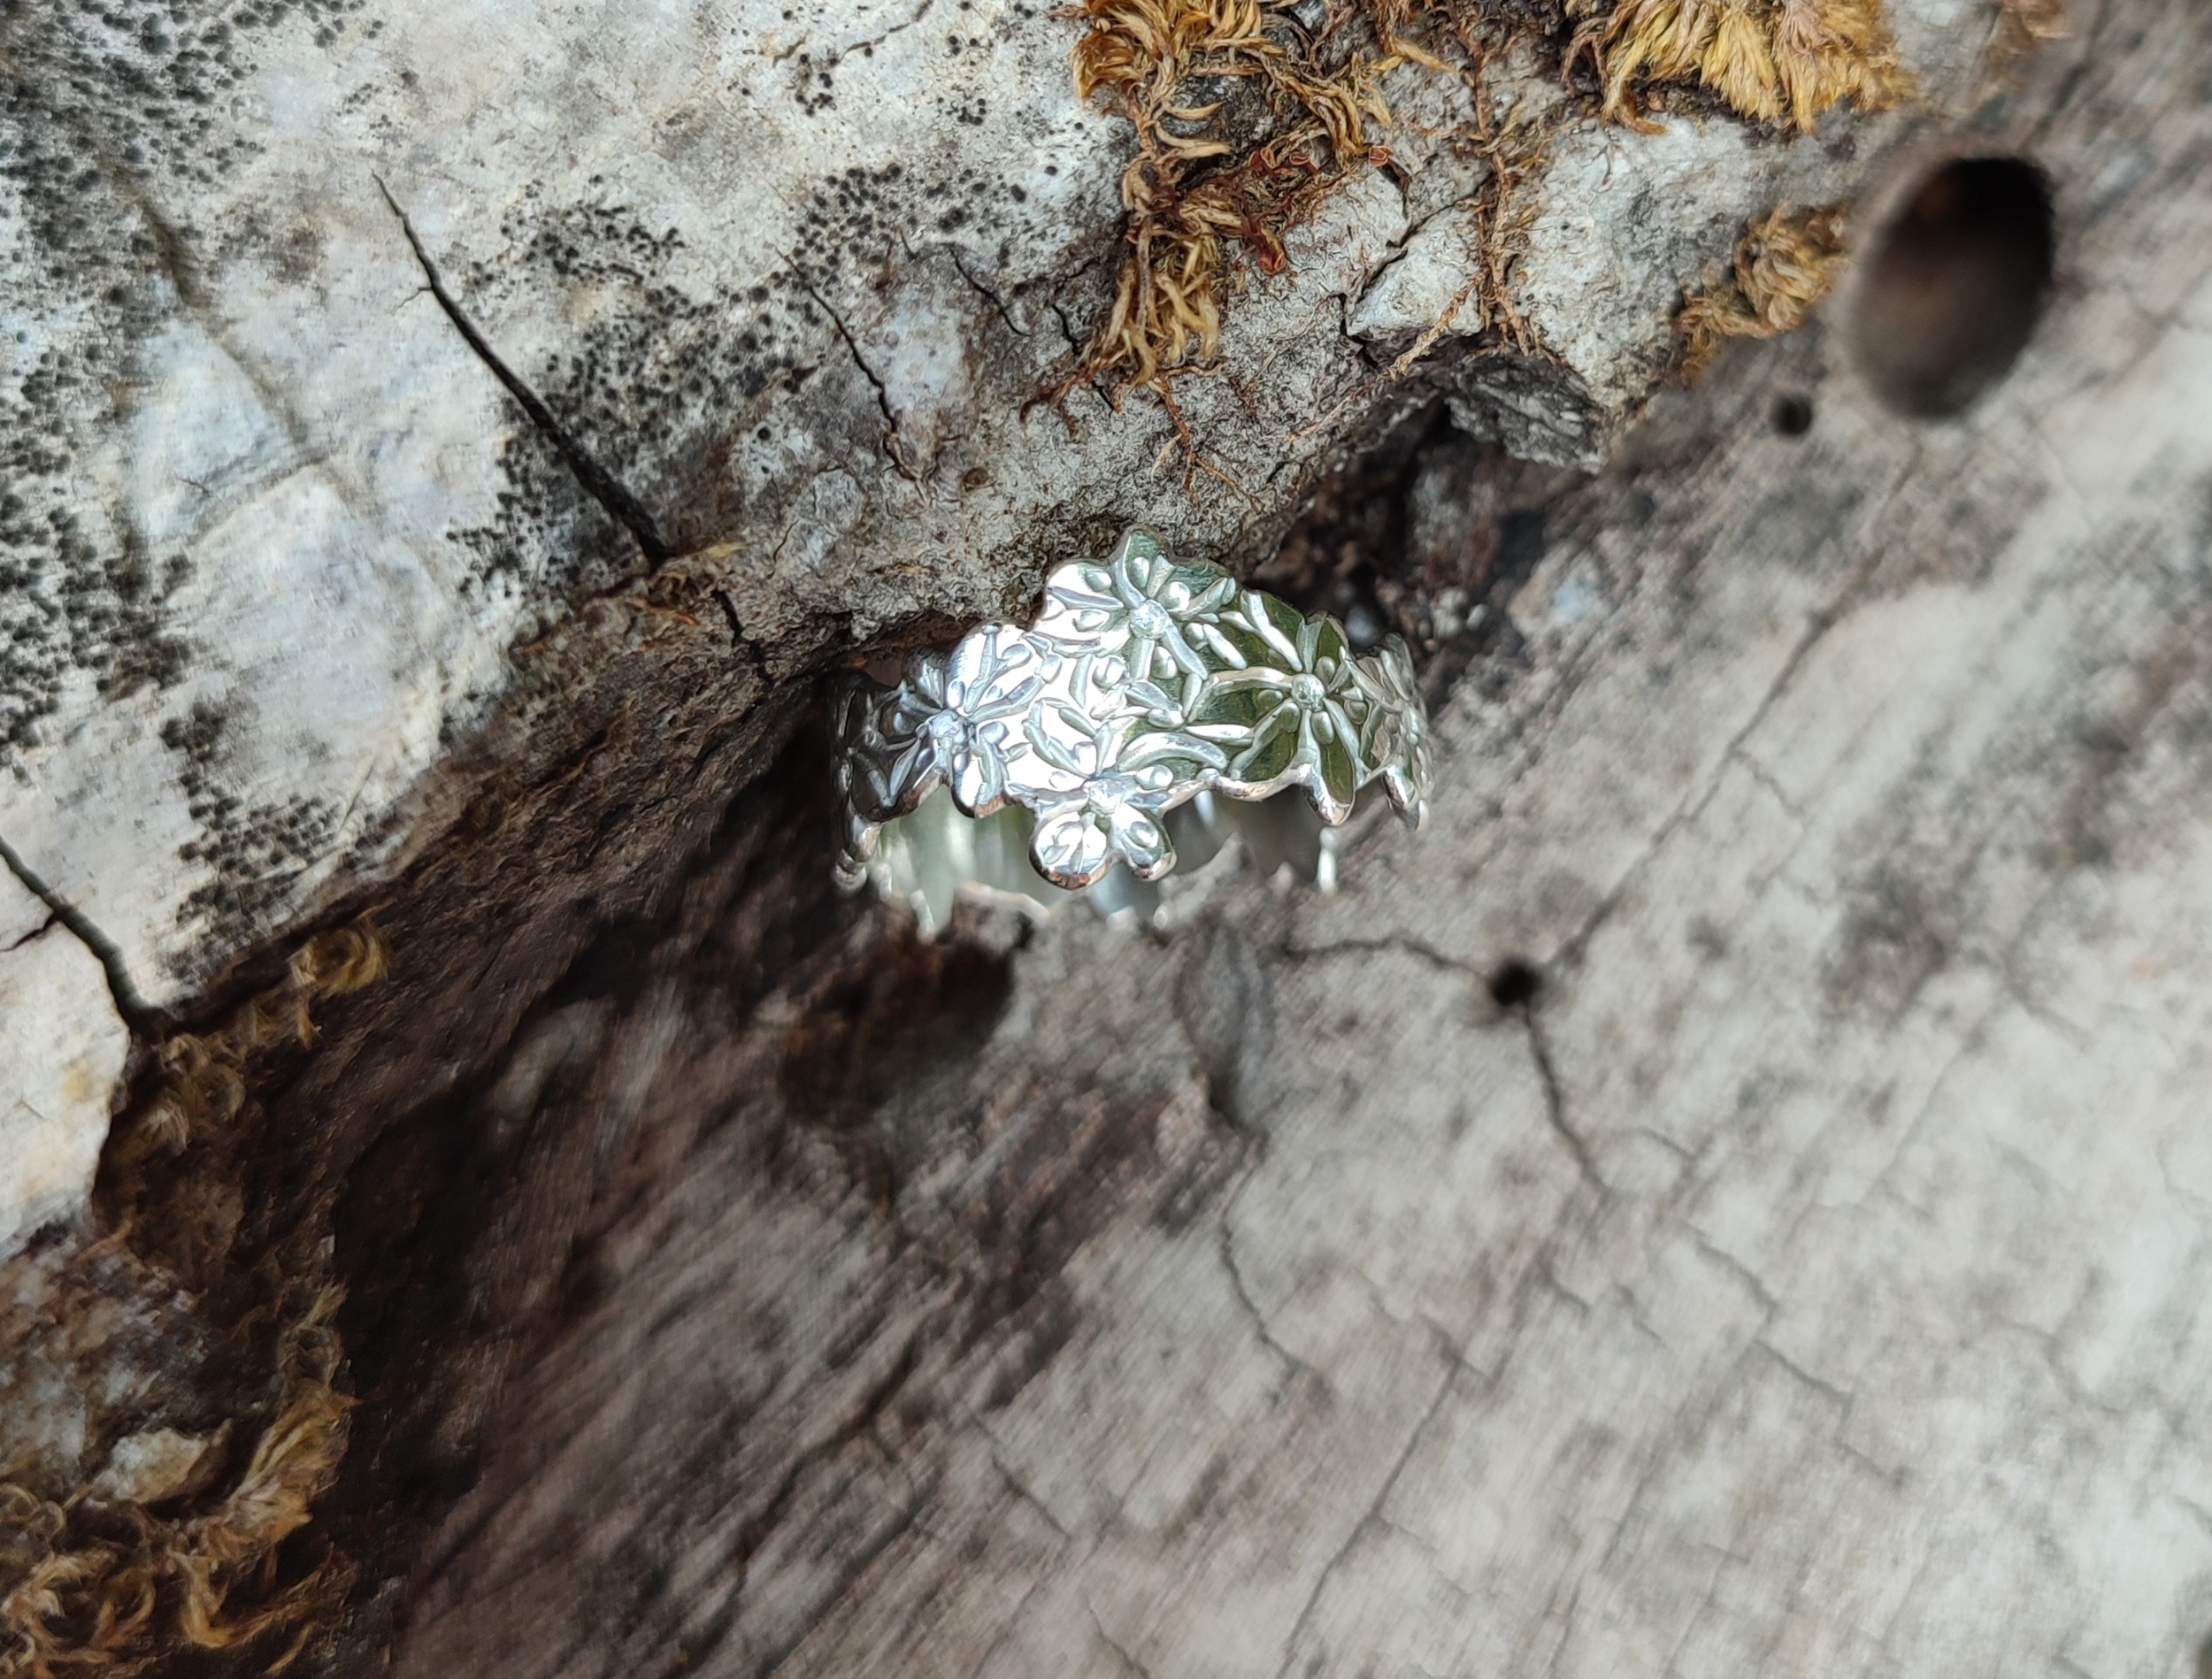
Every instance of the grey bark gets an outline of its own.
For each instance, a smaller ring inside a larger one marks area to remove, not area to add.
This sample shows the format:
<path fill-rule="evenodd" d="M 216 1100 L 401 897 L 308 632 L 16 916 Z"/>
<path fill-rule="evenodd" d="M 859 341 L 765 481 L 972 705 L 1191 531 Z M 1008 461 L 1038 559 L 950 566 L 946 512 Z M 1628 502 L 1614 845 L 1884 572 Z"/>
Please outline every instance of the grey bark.
<path fill-rule="evenodd" d="M 1025 945 L 986 919 L 940 950 L 865 920 L 749 1009 L 730 1010 L 778 875 L 670 930 L 640 986 L 546 1016 L 526 1044 L 541 1136 L 572 1152 L 523 1171 L 479 1265 L 508 1264 L 517 1228 L 590 1276 L 482 1412 L 483 1473 L 437 1528 L 411 1585 L 401 1671 L 1025 1674 L 2197 1673 L 2212 1622 L 2212 1138 L 2203 1105 L 2212 864 L 2205 851 L 2212 203 L 2204 193 L 2203 14 L 2112 7 L 1951 146 L 2026 152 L 2052 172 L 2065 242 L 2061 293 L 2019 365 L 1962 421 L 1908 425 L 1872 400 L 1834 326 L 1727 359 L 1705 391 L 1666 398 L 1607 472 L 1548 505 L 1546 548 L 1449 694 L 1437 827 L 1366 834 L 1333 899 L 1215 871 L 1178 897 L 1158 937 L 1064 916 Z M 521 1210 L 598 1147 L 610 1162 L 559 1217 Z M 1809 397 L 1816 424 L 1800 439 L 1769 424 L 1778 396 Z M 1511 959 L 1541 977 L 1528 1001 L 1494 1000 Z M 1413 478 L 1477 472 L 1447 440 Z"/>
<path fill-rule="evenodd" d="M 830 571 L 720 575 L 739 624 L 658 616 L 617 558 L 556 613 L 530 594 L 484 634 L 503 687 L 410 787 L 406 838 L 376 858 L 396 973 L 330 1010 L 321 1046 L 281 1063 L 255 1126 L 185 1155 L 153 1206 L 231 1195 L 232 1247 L 182 1275 L 79 1228 L 15 1260 L 3 1457 L 65 1490 L 211 1425 L 227 1357 L 204 1317 L 277 1208 L 328 1205 L 357 1436 L 316 1526 L 361 1568 L 351 1608 L 311 1660 L 411 1673 L 2080 1673 L 2183 1679 L 2212 1628 L 2212 1135 L 2203 1114 L 2212 510 L 2212 215 L 2203 9 L 2111 2 L 1964 119 L 1916 119 L 1851 164 L 1870 233 L 1944 155 L 2017 151 L 2049 171 L 2062 240 L 2060 289 L 2018 365 L 1959 421 L 1909 424 L 1877 401 L 1850 352 L 1851 286 L 1798 338 L 1729 353 L 1701 391 L 1664 395 L 1595 476 L 1533 472 L 1446 428 L 1420 432 L 1381 490 L 1404 555 L 1459 556 L 1462 599 L 1432 655 L 1442 787 L 1430 831 L 1363 830 L 1330 898 L 1213 866 L 1178 893 L 1158 932 L 972 917 L 941 944 L 828 892 L 819 742 L 778 750 L 839 610 L 887 623 L 1004 608 L 1090 526 L 1042 527 L 910 577 L 888 502 L 862 498 Z M 511 368 L 547 353 L 558 314 L 496 264 L 464 301 Z M 672 551 L 716 533 L 695 454 L 619 472 Z M 303 914 L 358 900 L 303 870 L 174 996 Z M 1127 432 L 1093 448 L 1100 525 L 1144 511 Z M 960 276 L 928 265 L 957 343 L 1021 335 Z M 567 512 L 546 552 L 615 554 L 615 528 L 544 467 Z M 421 338 L 493 412 L 503 400 L 441 315 Z M 1188 547 L 1255 558 L 1281 521 L 1218 530 L 1190 514 Z M 1717 257 L 1779 177 L 1765 172 L 1696 237 Z M 849 459 L 880 448 L 884 409 L 855 371 Z M 789 493 L 816 531 L 842 519 L 819 468 Z M 969 447 L 892 398 L 902 448 Z M 587 318 L 631 282 L 596 269 L 567 295 Z M 1285 475 L 1279 515 L 1331 458 L 1319 446 Z M 512 418 L 483 459 L 546 447 Z M 1803 436 L 1771 426 L 1779 396 L 1810 400 Z M 153 683 L 144 728 L 187 699 Z M 580 408 L 555 418 L 607 460 Z M 430 250 L 439 224 L 394 180 Z"/>
<path fill-rule="evenodd" d="M 1519 285 L 1533 349 L 1507 354 L 1479 309 L 1452 309 L 1477 267 L 1464 220 L 1486 172 L 1447 136 L 1475 113 L 1465 85 L 1400 71 L 1394 171 L 1357 174 L 1294 238 L 1287 273 L 1239 281 L 1220 377 L 1182 386 L 1192 437 L 1222 474 L 1191 494 L 1179 432 L 1158 403 L 1077 387 L 1060 412 L 1029 401 L 1069 368 L 1111 293 L 1128 126 L 1077 102 L 1066 58 L 1078 26 L 1010 0 L 934 10 L 848 0 L 810 8 L 387 4 L 232 8 L 194 1 L 94 13 L 23 5 L 2 18 L 11 98 L 0 293 L 12 322 L 0 441 L 11 471 L 0 659 L 0 843 L 96 943 L 109 985 L 73 981 L 31 1035 L 108 1062 L 119 1022 L 148 1036 L 266 978 L 289 939 L 384 894 L 451 838 L 486 786 L 545 785 L 618 727 L 631 787 L 601 805 L 644 858 L 673 853 L 699 778 L 741 778 L 720 743 L 761 733 L 790 686 L 857 650 L 1025 606 L 1049 564 L 1149 521 L 1193 554 L 1257 562 L 1323 473 L 1455 372 L 1464 417 L 1529 456 L 1594 464 L 1664 370 L 1680 290 L 1776 201 L 1843 198 L 1927 114 L 1970 104 L 1994 14 L 1914 1 L 1893 10 L 1931 104 L 1788 145 L 1721 119 L 1639 134 L 1563 117 L 1556 71 L 1528 49 L 1498 58 L 1486 79 L 1497 115 L 1549 107 L 1562 133 L 1527 189 L 1533 218 Z M 39 1123 L 67 1133 L 46 1175 L 81 1173 L 115 1093 L 106 1079 Z M 629 863 L 609 855 L 555 864 L 576 897 L 622 898 Z M 31 1092 L 0 1091 L 0 1135 L 29 1148 Z M 1413 386 L 1379 376 L 1402 349 L 1445 325 Z M 11 1246 L 31 1214 L 0 1186 Z"/>

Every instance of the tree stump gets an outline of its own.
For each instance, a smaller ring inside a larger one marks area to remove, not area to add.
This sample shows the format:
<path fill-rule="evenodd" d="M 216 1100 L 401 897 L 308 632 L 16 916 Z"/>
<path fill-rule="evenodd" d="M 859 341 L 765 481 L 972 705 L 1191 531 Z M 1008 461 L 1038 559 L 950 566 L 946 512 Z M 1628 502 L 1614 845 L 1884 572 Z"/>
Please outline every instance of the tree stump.
<path fill-rule="evenodd" d="M 1078 98 L 1066 56 L 1085 26 L 1025 7 L 683 11 L 549 4 L 5 16 L 17 332 L 6 417 L 0 1658 L 405 1673 L 1827 1673 L 2023 1670 L 2178 1676 L 2212 1631 L 2212 1135 L 2203 1084 L 2212 39 L 2201 7 L 2116 0 L 2025 58 L 1986 51 L 2024 12 L 1922 4 L 1889 14 L 1918 94 L 1889 111 L 1747 126 L 1709 87 L 1617 90 L 1560 17 L 1498 19 L 1466 72 L 1387 71 L 1391 152 L 1332 178 L 1223 296 L 1220 372 L 1028 405 L 1085 359 L 1124 250 L 1129 126 Z M 1440 793 L 1427 832 L 1361 822 L 1333 894 L 1216 862 L 1171 895 L 1158 926 L 979 911 L 930 940 L 828 881 L 830 794 L 814 678 L 861 658 L 1020 614 L 1044 571 L 1146 523 L 1310 603 L 1369 610 L 1410 632 L 1436 710 Z M 1857 255 L 1835 295 L 1799 296 L 1776 266 Z M 1669 385 L 1692 318 L 1736 343 Z"/>

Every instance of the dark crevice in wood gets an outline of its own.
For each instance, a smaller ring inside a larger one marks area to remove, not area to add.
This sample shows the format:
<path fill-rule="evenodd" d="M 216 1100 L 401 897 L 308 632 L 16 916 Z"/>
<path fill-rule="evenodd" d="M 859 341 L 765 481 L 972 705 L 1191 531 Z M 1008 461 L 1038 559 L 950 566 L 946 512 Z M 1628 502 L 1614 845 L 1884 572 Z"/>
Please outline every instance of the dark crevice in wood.
<path fill-rule="evenodd" d="M 382 180 L 377 182 L 424 273 L 428 290 L 473 353 L 501 383 L 564 460 L 583 489 L 632 534 L 644 557 L 656 567 L 673 558 L 673 551 L 659 534 L 654 520 L 635 495 L 601 464 L 557 419 L 541 396 L 496 354 L 479 328 L 448 288 L 408 217 Z"/>
<path fill-rule="evenodd" d="M 359 1390 L 354 1450 L 321 1517 L 371 1579 L 397 1580 L 434 1565 L 421 1547 L 481 1473 L 497 1394 L 598 1302 L 591 1236 L 653 1186 L 605 1174 L 597 1162 L 595 1074 L 605 1049 L 634 1024 L 658 985 L 674 982 L 725 1000 L 740 1018 L 849 931 L 864 908 L 840 896 L 820 861 L 831 832 L 826 733 L 818 717 L 801 728 L 767 773 L 731 803 L 713 835 L 660 897 L 663 909 L 608 918 L 519 1020 L 503 1054 L 383 1130 L 352 1167 L 333 1215 L 337 1269 L 349 1293 L 338 1322 Z M 502 1087 L 522 1054 L 541 1054 L 550 1063 L 518 1114 L 501 1118 Z M 572 1182 L 577 1197 L 549 1223 L 534 1198 Z M 520 1278 L 520 1295 L 495 1280 L 511 1270 Z"/>
<path fill-rule="evenodd" d="M 150 1027 L 158 1020 L 157 1013 L 146 1004 L 130 978 L 120 948 L 85 915 L 36 873 L 4 840 L 0 840 L 0 862 L 25 889 L 44 904 L 52 917 L 79 940 L 100 964 L 117 1011 L 126 1024 L 136 1030 Z"/>
<path fill-rule="evenodd" d="M 1526 462 L 1457 429 L 1440 398 L 1416 412 L 1318 487 L 1307 510 L 1255 579 L 1307 610 L 1325 610 L 1340 617 L 1356 645 L 1370 645 L 1386 632 L 1400 633 L 1409 645 L 1432 710 L 1440 707 L 1460 678 L 1479 663 L 1494 682 L 1522 657 L 1521 638 L 1504 604 L 1534 571 L 1556 538 L 1552 510 L 1592 479 L 1579 471 Z"/>

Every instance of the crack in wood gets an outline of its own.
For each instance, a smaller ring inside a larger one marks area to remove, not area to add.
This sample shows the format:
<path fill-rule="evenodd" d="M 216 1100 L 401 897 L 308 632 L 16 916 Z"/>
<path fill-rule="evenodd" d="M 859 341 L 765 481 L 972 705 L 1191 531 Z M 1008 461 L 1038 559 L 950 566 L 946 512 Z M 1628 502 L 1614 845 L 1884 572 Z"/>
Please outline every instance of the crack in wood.
<path fill-rule="evenodd" d="M 28 892 L 48 908 L 51 922 L 58 921 L 101 964 L 114 1006 L 126 1024 L 138 1031 L 151 1025 L 161 1016 L 147 1004 L 131 979 L 120 947 L 85 915 L 28 866 L 19 853 L 0 838 L 0 862 Z"/>
<path fill-rule="evenodd" d="M 4 945 L 0 947 L 0 954 L 12 953 L 40 939 L 60 924 L 58 915 L 50 912 L 46 919 L 35 928 Z"/>
<path fill-rule="evenodd" d="M 558 420 L 541 396 L 500 357 L 449 290 L 408 217 L 381 178 L 376 182 L 424 273 L 429 291 L 472 351 L 516 401 L 539 433 L 554 447 L 584 490 L 631 533 L 646 559 L 657 567 L 675 557 L 643 505 L 631 491 L 601 464 Z"/>
<path fill-rule="evenodd" d="M 1520 1016 L 1528 1037 L 1532 1055 L 1544 1093 L 1544 1108 L 1548 1123 L 1571 1154 L 1582 1178 L 1602 1195 L 1610 1196 L 1610 1189 L 1597 1167 L 1587 1140 L 1575 1129 L 1567 1117 L 1564 1092 L 1533 1001 L 1523 1001 L 1513 1006 L 1513 1012 Z"/>
<path fill-rule="evenodd" d="M 882 449 L 896 472 L 911 482 L 919 482 L 919 476 L 904 458 L 897 418 L 884 381 L 869 364 L 860 350 L 858 341 L 838 311 L 831 305 L 795 261 L 789 263 L 790 272 L 808 297 L 823 310 L 851 356 L 855 364 L 873 389 L 885 426 L 881 440 Z"/>
<path fill-rule="evenodd" d="M 1466 1368 L 1457 1351 L 1447 1344 L 1439 1346 L 1445 1361 L 1436 1390 L 1367 1507 L 1319 1573 L 1283 1644 L 1283 1657 L 1277 1672 L 1277 1679 L 1287 1679 L 1296 1658 L 1299 1639 L 1310 1622 L 1327 1584 L 1365 1534 L 1383 1523 L 1382 1510 L 1410 1463 L 1430 1426 L 1440 1414 L 1460 1371 Z"/>
<path fill-rule="evenodd" d="M 920 1334 L 906 1341 L 887 1371 L 862 1395 L 853 1412 L 830 1432 L 797 1453 L 787 1463 L 767 1500 L 732 1537 L 728 1556 L 734 1578 L 725 1603 L 695 1636 L 678 1643 L 672 1673 L 687 1670 L 719 1648 L 737 1625 L 750 1565 L 772 1533 L 788 1513 L 810 1472 L 870 1432 L 919 1365 Z"/>

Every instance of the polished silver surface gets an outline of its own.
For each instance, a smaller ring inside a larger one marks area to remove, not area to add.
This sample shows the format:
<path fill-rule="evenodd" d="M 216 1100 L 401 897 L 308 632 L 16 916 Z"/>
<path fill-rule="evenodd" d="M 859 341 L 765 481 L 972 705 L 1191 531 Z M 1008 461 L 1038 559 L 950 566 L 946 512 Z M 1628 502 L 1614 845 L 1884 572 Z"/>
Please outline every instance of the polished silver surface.
<path fill-rule="evenodd" d="M 1300 788 L 1325 829 L 1347 820 L 1363 788 L 1376 781 L 1409 822 L 1424 820 L 1431 781 L 1426 717 L 1405 644 L 1394 634 L 1358 654 L 1333 617 L 1305 614 L 1209 564 L 1173 561 L 1148 532 L 1132 532 L 1108 561 L 1069 563 L 1048 577 L 1043 608 L 1031 629 L 990 625 L 970 632 L 951 652 L 912 655 L 896 686 L 851 677 L 836 697 L 836 723 L 843 825 L 837 870 L 849 888 L 874 875 L 887 891 L 947 899 L 955 873 L 1043 902 L 1092 886 L 1132 900 L 1176 865 L 1178 843 L 1211 852 L 1229 830 L 1217 800 L 1257 801 Z M 1021 878 L 1025 845 L 1034 884 Z"/>

